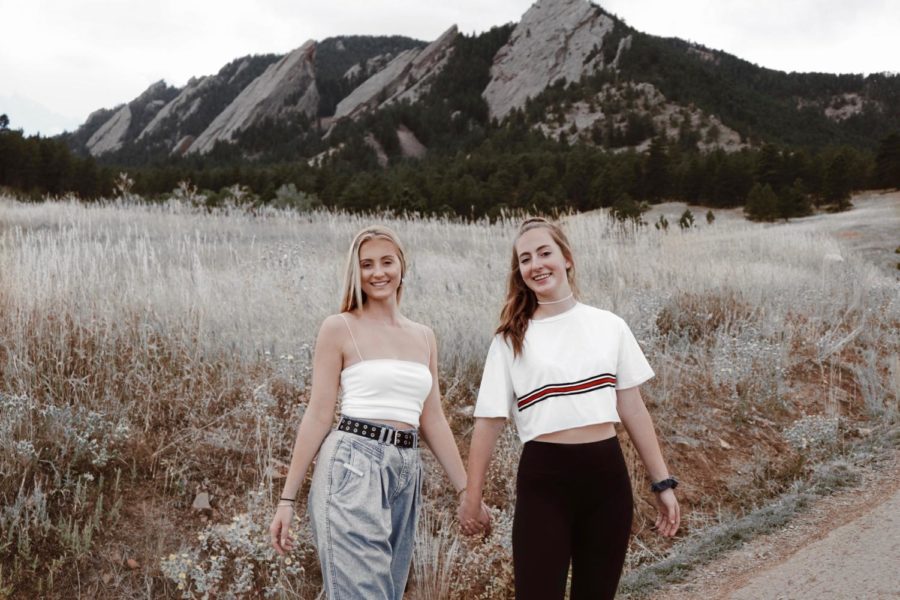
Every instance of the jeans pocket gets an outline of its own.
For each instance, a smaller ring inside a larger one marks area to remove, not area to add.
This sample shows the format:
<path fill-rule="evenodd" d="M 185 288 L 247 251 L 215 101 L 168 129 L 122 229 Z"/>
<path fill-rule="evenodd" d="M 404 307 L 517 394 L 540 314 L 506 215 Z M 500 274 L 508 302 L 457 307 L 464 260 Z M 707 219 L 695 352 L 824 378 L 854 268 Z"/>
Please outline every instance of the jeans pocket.
<path fill-rule="evenodd" d="M 346 440 L 341 445 L 341 451 L 335 456 L 334 467 L 334 479 L 337 483 L 332 492 L 334 494 L 349 492 L 361 482 L 367 479 L 372 469 L 373 463 L 378 464 L 378 448 L 369 448 L 369 444 L 365 442 L 360 443 L 353 440 Z"/>

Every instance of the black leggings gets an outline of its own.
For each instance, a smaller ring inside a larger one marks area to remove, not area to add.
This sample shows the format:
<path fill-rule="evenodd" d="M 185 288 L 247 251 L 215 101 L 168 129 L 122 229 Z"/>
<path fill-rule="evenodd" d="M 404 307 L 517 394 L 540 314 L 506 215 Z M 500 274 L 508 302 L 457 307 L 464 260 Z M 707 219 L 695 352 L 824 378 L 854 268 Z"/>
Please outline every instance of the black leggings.
<path fill-rule="evenodd" d="M 571 600 L 594 600 L 614 597 L 623 566 L 631 529 L 633 509 L 630 480 L 617 438 L 613 437 L 602 441 L 584 444 L 561 444 L 531 441 L 524 445 L 517 476 L 517 496 L 513 528 L 513 551 L 516 600 L 552 600 L 564 598 L 570 559 L 572 564 Z"/>

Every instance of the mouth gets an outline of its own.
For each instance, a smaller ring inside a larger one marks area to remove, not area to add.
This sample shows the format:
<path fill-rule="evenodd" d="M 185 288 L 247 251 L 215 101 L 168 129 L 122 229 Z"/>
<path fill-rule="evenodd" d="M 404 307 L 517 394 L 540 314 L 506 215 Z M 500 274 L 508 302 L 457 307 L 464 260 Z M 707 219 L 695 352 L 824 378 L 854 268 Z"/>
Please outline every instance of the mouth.
<path fill-rule="evenodd" d="M 383 287 L 387 286 L 390 282 L 390 280 L 386 280 L 384 281 L 374 282 L 370 282 L 370 284 L 374 287 Z"/>
<path fill-rule="evenodd" d="M 540 282 L 545 280 L 549 278 L 551 275 L 550 273 L 544 273 L 536 276 L 531 279 L 536 282 Z"/>

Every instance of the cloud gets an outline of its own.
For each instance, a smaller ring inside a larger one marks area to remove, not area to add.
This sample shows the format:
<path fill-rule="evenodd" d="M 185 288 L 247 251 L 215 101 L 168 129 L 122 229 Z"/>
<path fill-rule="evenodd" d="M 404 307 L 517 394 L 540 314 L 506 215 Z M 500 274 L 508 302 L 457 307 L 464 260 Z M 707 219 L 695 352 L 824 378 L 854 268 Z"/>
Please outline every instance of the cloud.
<path fill-rule="evenodd" d="M 895 33 L 889 33 L 886 24 L 900 24 L 900 5 L 888 0 L 858 0 L 852 3 L 841 0 L 793 0 L 789 2 L 738 0 L 723 1 L 701 0 L 603 0 L 600 5 L 624 18 L 630 26 L 647 33 L 669 37 L 679 37 L 721 50 L 766 67 L 785 71 L 854 72 L 873 72 L 900 69 L 900 43 Z"/>
<path fill-rule="evenodd" d="M 61 115 L 41 104 L 13 93 L 9 96 L 0 96 L 0 114 L 6 114 L 10 119 L 10 129 L 26 129 L 25 133 L 30 135 L 39 133 L 45 136 L 56 135 L 67 130 L 72 131 L 82 122 L 78 117 Z"/>

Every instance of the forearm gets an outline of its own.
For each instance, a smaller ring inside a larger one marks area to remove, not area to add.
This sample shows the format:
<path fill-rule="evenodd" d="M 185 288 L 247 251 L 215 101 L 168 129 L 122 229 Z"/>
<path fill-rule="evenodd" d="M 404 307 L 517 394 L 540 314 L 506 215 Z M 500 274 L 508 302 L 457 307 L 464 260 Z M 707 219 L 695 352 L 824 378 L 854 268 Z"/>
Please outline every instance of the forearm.
<path fill-rule="evenodd" d="M 466 487 L 466 472 L 454 437 L 447 421 L 441 411 L 426 421 L 424 419 L 420 426 L 420 434 L 444 470 L 457 492 Z"/>
<path fill-rule="evenodd" d="M 662 455 L 652 420 L 642 400 L 637 405 L 626 411 L 620 412 L 620 418 L 652 481 L 660 481 L 670 476 Z"/>
<path fill-rule="evenodd" d="M 313 409 L 308 409 L 304 415 L 298 428 L 293 448 L 290 465 L 281 496 L 282 498 L 293 499 L 299 491 L 309 466 L 316 455 L 324 439 L 330 430 L 332 425 L 333 415 L 319 415 Z"/>
<path fill-rule="evenodd" d="M 468 459 L 467 476 L 467 497 L 474 502 L 480 502 L 482 497 L 484 484 L 493 451 L 501 431 L 506 422 L 505 418 L 476 418 L 475 426 L 473 431 Z"/>

